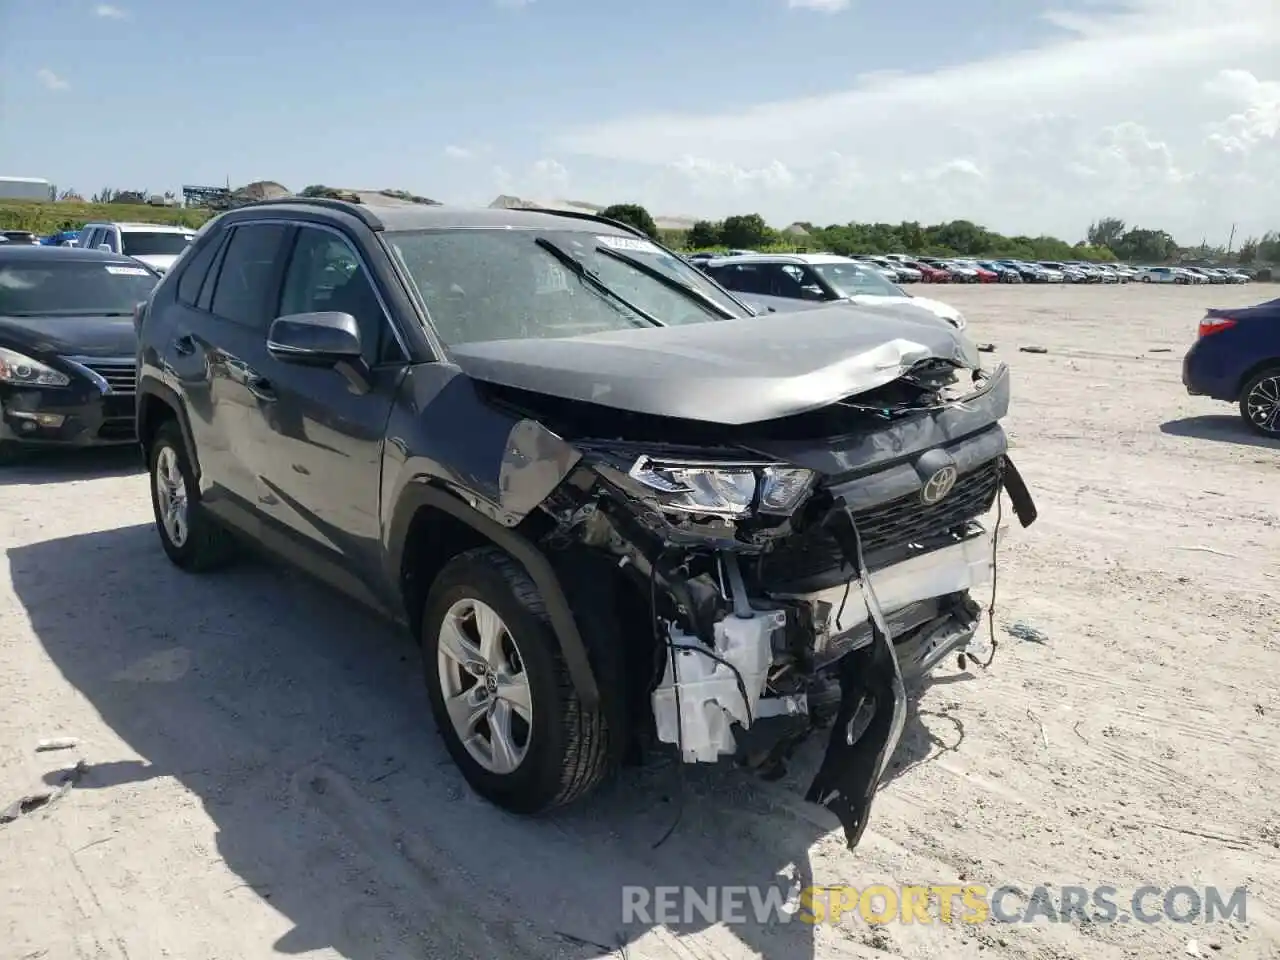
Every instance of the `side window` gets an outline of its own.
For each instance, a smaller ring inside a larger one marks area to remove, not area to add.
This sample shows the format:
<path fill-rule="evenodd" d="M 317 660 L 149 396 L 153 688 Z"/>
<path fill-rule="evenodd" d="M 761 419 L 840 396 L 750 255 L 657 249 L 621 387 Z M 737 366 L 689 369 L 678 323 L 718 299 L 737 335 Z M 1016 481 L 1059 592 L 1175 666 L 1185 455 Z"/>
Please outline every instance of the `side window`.
<path fill-rule="evenodd" d="M 105 244 L 109 246 L 112 252 L 119 253 L 120 251 L 117 233 L 112 228 L 105 228 L 99 232 L 95 239 L 94 246 Z"/>
<path fill-rule="evenodd" d="M 764 268 L 768 271 L 769 293 L 774 296 L 798 299 L 802 297 L 801 271 L 793 265 L 778 265 L 774 264 Z"/>
<path fill-rule="evenodd" d="M 359 326 L 364 357 L 370 365 L 395 358 L 399 352 L 370 279 L 351 246 L 338 235 L 321 229 L 301 227 L 298 232 L 284 281 L 278 315 L 331 311 L 347 313 L 354 316 Z"/>
<path fill-rule="evenodd" d="M 285 224 L 250 224 L 235 227 L 227 243 L 212 297 L 212 312 L 220 317 L 249 326 L 261 328 L 265 332 L 270 320 L 268 303 L 275 274 L 274 266 L 288 228 Z"/>
<path fill-rule="evenodd" d="M 197 306 L 201 289 L 220 246 L 219 237 L 215 237 L 199 249 L 193 250 L 180 261 L 180 275 L 178 279 L 177 299 L 188 306 Z"/>
<path fill-rule="evenodd" d="M 744 293 L 764 295 L 769 294 L 768 286 L 757 265 L 750 264 L 728 265 L 719 269 L 716 275 L 729 289 Z"/>
<path fill-rule="evenodd" d="M 100 228 L 89 228 L 82 231 L 82 235 L 79 238 L 78 242 L 81 247 L 89 249 L 95 249 L 96 245 L 97 237 L 101 235 Z"/>

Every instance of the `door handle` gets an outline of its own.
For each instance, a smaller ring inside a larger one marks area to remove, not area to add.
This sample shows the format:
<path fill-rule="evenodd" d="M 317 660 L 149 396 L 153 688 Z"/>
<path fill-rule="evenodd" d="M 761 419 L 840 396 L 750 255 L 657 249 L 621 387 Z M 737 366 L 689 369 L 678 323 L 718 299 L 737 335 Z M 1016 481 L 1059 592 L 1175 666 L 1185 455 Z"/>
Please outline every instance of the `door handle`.
<path fill-rule="evenodd" d="M 196 344 L 194 338 L 188 333 L 177 338 L 174 343 L 174 349 L 177 354 L 184 356 L 189 356 L 195 353 L 196 349 Z"/>

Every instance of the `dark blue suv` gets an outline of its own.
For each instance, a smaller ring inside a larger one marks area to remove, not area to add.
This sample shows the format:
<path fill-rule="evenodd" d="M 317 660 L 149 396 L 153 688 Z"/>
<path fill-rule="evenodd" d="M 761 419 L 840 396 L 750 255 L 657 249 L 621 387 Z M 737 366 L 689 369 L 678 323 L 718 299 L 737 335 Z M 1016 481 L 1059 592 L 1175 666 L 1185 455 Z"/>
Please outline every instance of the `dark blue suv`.
<path fill-rule="evenodd" d="M 1209 309 L 1200 324 L 1198 338 L 1184 358 L 1182 380 L 1190 394 L 1239 404 L 1241 415 L 1252 429 L 1267 437 L 1280 438 L 1280 297 L 1255 306 L 1229 309 Z"/>

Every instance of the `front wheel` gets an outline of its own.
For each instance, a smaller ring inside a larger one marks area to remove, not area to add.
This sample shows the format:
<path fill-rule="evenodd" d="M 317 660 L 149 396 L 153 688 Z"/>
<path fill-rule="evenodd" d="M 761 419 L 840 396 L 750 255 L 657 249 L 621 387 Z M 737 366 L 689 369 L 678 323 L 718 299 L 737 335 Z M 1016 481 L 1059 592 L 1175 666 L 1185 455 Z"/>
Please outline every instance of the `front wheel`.
<path fill-rule="evenodd" d="M 467 551 L 449 562 L 433 583 L 422 620 L 422 648 L 429 698 L 435 720 L 448 752 L 472 788 L 492 803 L 517 814 L 537 814 L 568 803 L 591 791 L 612 770 L 611 730 L 603 713 L 585 710 L 577 695 L 536 585 L 509 555 L 494 546 Z"/>
<path fill-rule="evenodd" d="M 1241 391 L 1240 412 L 1245 421 L 1255 432 L 1270 438 L 1280 438 L 1280 365 L 1261 371 L 1250 379 Z"/>

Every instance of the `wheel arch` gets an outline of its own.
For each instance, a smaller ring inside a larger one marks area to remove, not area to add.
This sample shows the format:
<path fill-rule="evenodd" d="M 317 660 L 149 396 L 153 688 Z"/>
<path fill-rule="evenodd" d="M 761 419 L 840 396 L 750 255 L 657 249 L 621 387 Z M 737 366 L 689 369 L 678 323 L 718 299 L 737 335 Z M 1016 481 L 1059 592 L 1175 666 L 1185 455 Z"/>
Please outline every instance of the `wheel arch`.
<path fill-rule="evenodd" d="M 455 495 L 427 482 L 412 482 L 405 488 L 396 507 L 389 532 L 388 571 L 399 586 L 406 614 L 415 637 L 421 636 L 423 605 L 435 578 L 451 558 L 477 546 L 494 545 L 506 552 L 525 571 L 540 592 L 576 692 L 584 708 L 594 711 L 601 706 L 599 685 L 588 656 L 587 647 L 559 577 L 546 555 L 519 531 L 507 528 L 477 512 Z"/>
<path fill-rule="evenodd" d="M 198 483 L 201 475 L 199 460 L 186 413 L 177 393 L 167 386 L 152 380 L 144 380 L 139 384 L 136 405 L 136 428 L 138 440 L 145 456 L 149 450 L 151 442 L 163 423 L 171 419 L 178 423 L 194 477 Z"/>
<path fill-rule="evenodd" d="M 1241 375 L 1236 384 L 1233 402 L 1241 401 L 1244 388 L 1255 376 L 1272 367 L 1280 369 L 1280 356 L 1275 356 L 1261 361 L 1251 366 Z"/>

